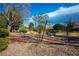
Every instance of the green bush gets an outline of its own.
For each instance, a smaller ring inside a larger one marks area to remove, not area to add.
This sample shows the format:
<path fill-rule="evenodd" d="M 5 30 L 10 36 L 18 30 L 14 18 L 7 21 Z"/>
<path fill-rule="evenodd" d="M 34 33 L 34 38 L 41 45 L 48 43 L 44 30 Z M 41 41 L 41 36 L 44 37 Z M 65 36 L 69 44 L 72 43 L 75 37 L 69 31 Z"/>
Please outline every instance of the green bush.
<path fill-rule="evenodd" d="M 9 45 L 2 45 L 4 46 L 0 46 L 0 52 L 5 50 L 8 46 Z"/>
<path fill-rule="evenodd" d="M 50 29 L 46 31 L 46 34 L 54 34 L 58 31 L 55 30 L 52 30 Z"/>
<path fill-rule="evenodd" d="M 19 32 L 26 33 L 28 31 L 25 29 L 20 29 Z"/>
<path fill-rule="evenodd" d="M 0 43 L 8 43 L 9 39 L 7 38 L 0 38 Z"/>
<path fill-rule="evenodd" d="M 7 29 L 0 28 L 0 37 L 5 37 L 9 35 L 9 30 Z"/>
<path fill-rule="evenodd" d="M 0 38 L 0 52 L 6 49 L 8 46 L 9 39 L 7 38 Z"/>

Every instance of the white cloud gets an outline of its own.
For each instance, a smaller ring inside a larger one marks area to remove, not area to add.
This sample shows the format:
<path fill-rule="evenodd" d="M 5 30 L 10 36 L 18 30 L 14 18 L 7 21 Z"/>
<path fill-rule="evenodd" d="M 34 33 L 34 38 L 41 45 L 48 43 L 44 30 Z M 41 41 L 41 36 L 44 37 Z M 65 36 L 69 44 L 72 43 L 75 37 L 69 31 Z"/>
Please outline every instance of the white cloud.
<path fill-rule="evenodd" d="M 77 6 L 67 7 L 61 7 L 57 10 L 53 12 L 47 13 L 49 17 L 52 17 L 63 14 L 68 14 L 72 13 L 79 12 L 79 5 L 75 5 Z"/>
<path fill-rule="evenodd" d="M 46 13 L 50 18 L 58 15 L 65 14 L 69 14 L 77 12 L 79 12 L 79 4 L 71 7 L 60 7 L 55 11 L 48 13 Z M 33 16 L 28 18 L 29 20 L 27 22 L 28 25 L 30 22 L 34 22 L 32 18 L 33 17 L 35 16 Z M 25 23 L 26 25 L 26 22 Z"/>

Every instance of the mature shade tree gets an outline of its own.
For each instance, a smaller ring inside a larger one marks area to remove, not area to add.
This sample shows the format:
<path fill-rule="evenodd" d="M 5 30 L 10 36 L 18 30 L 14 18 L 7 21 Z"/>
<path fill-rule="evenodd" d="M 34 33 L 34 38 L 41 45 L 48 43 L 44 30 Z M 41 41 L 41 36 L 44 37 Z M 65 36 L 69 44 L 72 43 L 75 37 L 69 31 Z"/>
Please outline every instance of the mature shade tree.
<path fill-rule="evenodd" d="M 23 19 L 24 19 L 28 16 L 26 15 L 30 15 L 29 14 L 28 8 L 30 7 L 26 7 L 29 5 L 25 4 L 20 4 L 16 3 L 18 4 L 3 4 L 4 7 L 2 8 L 6 11 L 5 12 L 4 14 L 8 22 L 8 27 L 10 31 L 18 29 L 21 23 L 22 24 L 23 23 Z"/>
<path fill-rule="evenodd" d="M 18 11 L 14 6 L 12 9 L 13 10 L 8 9 L 6 15 L 9 19 L 8 21 L 8 25 L 10 26 L 8 26 L 11 32 L 13 31 L 11 30 L 18 30 L 20 25 L 22 24 L 22 19 Z"/>
<path fill-rule="evenodd" d="M 65 25 L 61 24 L 55 24 L 53 27 L 53 29 L 58 31 L 60 30 L 62 30 L 60 31 L 65 30 Z"/>

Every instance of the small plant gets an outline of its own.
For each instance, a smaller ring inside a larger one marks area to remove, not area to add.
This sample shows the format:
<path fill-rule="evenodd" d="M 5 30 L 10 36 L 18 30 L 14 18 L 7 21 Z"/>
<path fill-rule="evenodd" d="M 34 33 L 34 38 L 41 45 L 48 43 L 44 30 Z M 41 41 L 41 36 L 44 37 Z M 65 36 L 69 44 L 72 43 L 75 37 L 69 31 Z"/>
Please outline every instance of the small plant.
<path fill-rule="evenodd" d="M 56 35 L 57 30 L 56 32 L 56 30 L 49 29 L 51 30 L 47 30 L 46 33 L 49 35 Z"/>
<path fill-rule="evenodd" d="M 28 31 L 25 29 L 20 29 L 19 32 L 26 33 Z"/>

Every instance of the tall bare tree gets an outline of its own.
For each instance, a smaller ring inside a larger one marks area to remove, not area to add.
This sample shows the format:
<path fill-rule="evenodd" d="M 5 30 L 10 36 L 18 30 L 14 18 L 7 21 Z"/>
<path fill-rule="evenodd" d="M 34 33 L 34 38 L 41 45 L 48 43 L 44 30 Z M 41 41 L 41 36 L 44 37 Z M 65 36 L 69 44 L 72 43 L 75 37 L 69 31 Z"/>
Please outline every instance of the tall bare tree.
<path fill-rule="evenodd" d="M 39 41 L 40 39 L 43 39 L 45 33 L 45 30 L 48 22 L 48 18 L 49 18 L 48 15 L 44 14 L 36 16 L 33 18 L 34 21 L 37 22 L 35 23 L 37 26 L 36 27 L 38 30 L 37 30 L 39 34 Z M 36 23 L 37 23 L 37 24 Z"/>
<path fill-rule="evenodd" d="M 68 20 L 66 23 L 66 31 L 67 37 L 69 37 L 69 36 L 70 32 L 74 27 L 75 26 L 75 22 L 71 20 Z M 68 38 L 68 40 L 69 42 L 69 38 Z"/>
<path fill-rule="evenodd" d="M 49 18 L 48 15 L 44 14 L 46 15 L 43 15 L 43 19 L 44 25 L 42 37 L 42 40 L 46 31 L 46 27 L 49 22 L 48 19 Z"/>

